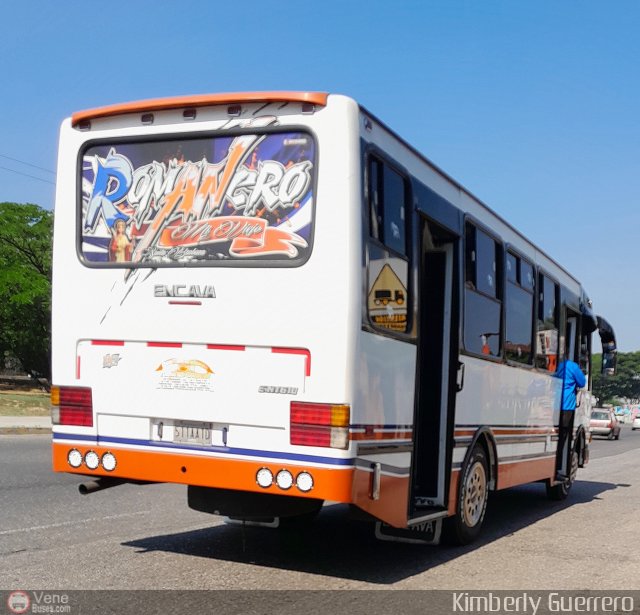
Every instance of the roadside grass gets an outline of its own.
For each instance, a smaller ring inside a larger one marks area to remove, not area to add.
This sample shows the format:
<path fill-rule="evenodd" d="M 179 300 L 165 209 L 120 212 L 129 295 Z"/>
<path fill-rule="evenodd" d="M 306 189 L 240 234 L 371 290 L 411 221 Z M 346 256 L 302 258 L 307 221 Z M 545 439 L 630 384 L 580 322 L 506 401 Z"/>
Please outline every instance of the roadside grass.
<path fill-rule="evenodd" d="M 39 390 L 15 391 L 4 391 L 0 390 L 0 416 L 50 416 L 50 398 L 48 394 Z"/>

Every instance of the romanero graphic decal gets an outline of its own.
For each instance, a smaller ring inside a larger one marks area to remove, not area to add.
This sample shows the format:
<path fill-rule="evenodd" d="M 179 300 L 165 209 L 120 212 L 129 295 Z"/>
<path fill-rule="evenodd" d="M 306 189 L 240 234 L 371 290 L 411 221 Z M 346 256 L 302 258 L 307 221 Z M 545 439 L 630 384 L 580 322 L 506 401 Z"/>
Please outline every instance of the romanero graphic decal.
<path fill-rule="evenodd" d="M 293 262 L 305 259 L 310 249 L 312 228 L 315 144 L 311 136 L 300 132 L 287 132 L 144 142 L 93 144 L 84 153 L 82 160 L 82 255 L 87 261 L 132 264 L 186 263 L 191 262 L 277 260 Z"/>

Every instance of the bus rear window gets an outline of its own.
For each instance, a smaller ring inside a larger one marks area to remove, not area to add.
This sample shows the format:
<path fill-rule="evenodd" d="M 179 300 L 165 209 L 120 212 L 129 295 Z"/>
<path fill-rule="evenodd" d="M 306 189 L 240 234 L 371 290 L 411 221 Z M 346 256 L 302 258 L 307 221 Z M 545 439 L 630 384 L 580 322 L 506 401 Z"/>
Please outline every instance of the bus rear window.
<path fill-rule="evenodd" d="M 81 258 L 86 264 L 122 267 L 175 265 L 248 264 L 301 265 L 311 252 L 315 177 L 315 142 L 309 134 L 301 132 L 266 133 L 155 140 L 96 142 L 89 143 L 81 155 L 81 208 L 79 236 Z"/>

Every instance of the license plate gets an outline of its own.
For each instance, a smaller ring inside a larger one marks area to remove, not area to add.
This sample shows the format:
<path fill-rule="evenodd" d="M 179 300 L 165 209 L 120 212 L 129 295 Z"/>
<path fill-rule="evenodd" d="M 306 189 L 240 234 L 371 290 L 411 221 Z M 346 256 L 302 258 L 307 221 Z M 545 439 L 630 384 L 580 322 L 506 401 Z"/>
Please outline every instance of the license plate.
<path fill-rule="evenodd" d="M 212 423 L 179 422 L 174 425 L 174 436 L 173 441 L 177 443 L 208 445 L 212 444 Z"/>
<path fill-rule="evenodd" d="M 442 518 L 431 520 L 414 525 L 408 528 L 395 528 L 382 522 L 377 522 L 375 531 L 376 539 L 394 541 L 413 543 L 432 544 L 436 545 L 439 544 L 442 525 Z"/>

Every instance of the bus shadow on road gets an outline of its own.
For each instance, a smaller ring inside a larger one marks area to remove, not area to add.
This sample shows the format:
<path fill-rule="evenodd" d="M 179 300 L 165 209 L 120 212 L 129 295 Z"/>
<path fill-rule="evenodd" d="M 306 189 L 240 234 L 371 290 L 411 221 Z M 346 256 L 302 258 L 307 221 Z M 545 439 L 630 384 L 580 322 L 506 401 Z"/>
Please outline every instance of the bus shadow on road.
<path fill-rule="evenodd" d="M 350 518 L 348 507 L 341 505 L 325 506 L 319 515 L 312 521 L 274 529 L 226 524 L 192 531 L 147 537 L 122 544 L 138 549 L 141 554 L 157 551 L 175 553 L 216 560 L 241 563 L 384 585 L 391 584 L 435 568 L 500 539 L 515 533 L 571 507 L 597 500 L 604 492 L 624 486 L 611 483 L 587 482 L 577 481 L 568 499 L 562 502 L 552 502 L 546 498 L 544 486 L 540 484 L 525 485 L 491 494 L 482 534 L 475 543 L 463 547 L 431 546 L 379 541 L 374 537 L 373 524 Z"/>

